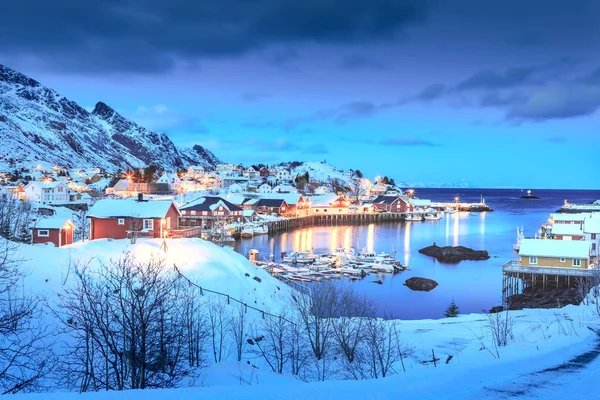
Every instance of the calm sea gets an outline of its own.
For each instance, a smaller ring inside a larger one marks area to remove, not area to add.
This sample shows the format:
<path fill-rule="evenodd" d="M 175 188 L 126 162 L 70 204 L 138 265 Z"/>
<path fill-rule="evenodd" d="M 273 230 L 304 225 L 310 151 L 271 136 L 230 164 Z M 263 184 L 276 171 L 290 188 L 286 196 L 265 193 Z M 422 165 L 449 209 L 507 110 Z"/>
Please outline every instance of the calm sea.
<path fill-rule="evenodd" d="M 444 216 L 440 221 L 377 224 L 354 226 L 312 227 L 272 236 L 259 236 L 238 241 L 234 249 L 246 256 L 250 249 L 257 249 L 266 260 L 273 253 L 277 262 L 281 252 L 311 250 L 315 253 L 326 253 L 336 248 L 353 246 L 370 251 L 396 253 L 396 257 L 413 269 L 393 275 L 384 274 L 370 275 L 364 279 L 352 283 L 357 290 L 373 299 L 381 316 L 386 315 L 404 319 L 440 318 L 453 298 L 463 313 L 481 312 L 501 303 L 501 267 L 503 262 L 517 257 L 511 246 L 515 243 L 517 227 L 522 226 L 526 237 L 532 237 L 540 229 L 540 225 L 567 200 L 571 203 L 586 203 L 600 199 L 600 191 L 564 190 L 536 190 L 531 193 L 538 196 L 540 200 L 527 200 L 518 198 L 524 193 L 520 190 L 496 189 L 416 189 L 416 196 L 434 201 L 453 201 L 455 196 L 460 196 L 460 202 L 476 202 L 482 198 L 493 208 L 494 212 L 474 213 L 462 212 Z M 492 258 L 485 261 L 464 261 L 457 264 L 444 264 L 421 254 L 417 250 L 435 243 L 439 245 L 460 245 L 479 250 L 487 250 Z M 440 285 L 430 292 L 414 292 L 402 284 L 410 277 L 424 277 L 436 280 Z M 372 283 L 378 279 L 382 279 L 383 285 Z"/>

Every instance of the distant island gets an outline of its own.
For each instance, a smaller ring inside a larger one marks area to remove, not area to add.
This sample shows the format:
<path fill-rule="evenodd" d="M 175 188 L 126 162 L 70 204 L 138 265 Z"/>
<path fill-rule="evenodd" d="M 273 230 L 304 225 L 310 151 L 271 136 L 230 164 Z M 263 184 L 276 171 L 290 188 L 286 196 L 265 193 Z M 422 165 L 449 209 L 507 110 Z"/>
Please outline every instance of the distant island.
<path fill-rule="evenodd" d="M 540 199 L 540 198 L 536 196 L 531 194 L 531 190 L 527 190 L 526 194 L 525 194 L 519 197 L 522 199 Z"/>

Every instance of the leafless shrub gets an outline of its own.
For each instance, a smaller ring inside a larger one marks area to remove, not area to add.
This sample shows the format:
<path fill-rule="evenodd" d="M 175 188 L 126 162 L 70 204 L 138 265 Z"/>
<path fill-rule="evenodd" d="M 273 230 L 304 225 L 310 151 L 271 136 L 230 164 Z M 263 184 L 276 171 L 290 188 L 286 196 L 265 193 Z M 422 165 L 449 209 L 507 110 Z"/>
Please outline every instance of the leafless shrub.
<path fill-rule="evenodd" d="M 512 316 L 509 313 L 509 311 L 502 311 L 504 312 L 492 313 L 485 313 L 488 319 L 488 323 L 487 327 L 489 328 L 496 351 L 497 358 L 499 356 L 498 347 L 503 347 L 507 346 L 509 341 L 514 339 L 513 331 L 514 323 Z"/>
<path fill-rule="evenodd" d="M 230 353 L 228 330 L 230 324 L 229 319 L 229 310 L 227 309 L 228 305 L 224 300 L 211 298 L 207 303 L 208 311 L 208 325 L 211 348 L 214 358 L 214 362 L 220 362 L 226 360 Z"/>

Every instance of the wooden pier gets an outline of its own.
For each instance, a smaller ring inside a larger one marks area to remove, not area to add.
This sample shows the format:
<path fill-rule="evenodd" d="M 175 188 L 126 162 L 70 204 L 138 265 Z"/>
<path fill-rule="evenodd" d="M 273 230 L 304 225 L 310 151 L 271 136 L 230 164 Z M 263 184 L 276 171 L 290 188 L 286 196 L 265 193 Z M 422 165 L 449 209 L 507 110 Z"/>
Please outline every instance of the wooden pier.
<path fill-rule="evenodd" d="M 466 212 L 481 212 L 494 211 L 490 206 L 483 202 L 470 203 L 460 202 L 432 202 L 431 207 L 437 210 L 443 211 L 447 209 L 451 209 Z"/>
<path fill-rule="evenodd" d="M 405 221 L 407 213 L 356 213 L 358 214 L 322 215 L 315 215 L 293 218 L 289 218 L 284 220 L 268 222 L 269 234 L 281 232 L 285 232 L 305 227 L 316 226 L 356 225 L 359 225 L 382 222 L 398 222 Z"/>
<path fill-rule="evenodd" d="M 552 289 L 567 288 L 578 285 L 584 280 L 591 279 L 595 279 L 600 275 L 600 271 L 597 267 L 589 269 L 550 267 L 539 267 L 521 266 L 518 261 L 509 261 L 503 264 L 502 271 L 503 275 L 502 282 L 502 304 L 506 309 L 508 306 L 508 300 L 511 296 L 524 293 L 525 289 L 529 288 L 534 289 Z"/>

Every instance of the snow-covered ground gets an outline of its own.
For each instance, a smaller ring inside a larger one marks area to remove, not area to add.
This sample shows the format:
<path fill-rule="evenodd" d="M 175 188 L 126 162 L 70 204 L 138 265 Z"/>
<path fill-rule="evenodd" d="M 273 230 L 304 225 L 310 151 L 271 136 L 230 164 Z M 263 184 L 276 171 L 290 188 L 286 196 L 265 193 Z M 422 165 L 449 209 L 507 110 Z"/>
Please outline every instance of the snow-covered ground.
<path fill-rule="evenodd" d="M 400 321 L 402 343 L 414 348 L 414 354 L 405 360 L 406 373 L 398 362 L 394 366 L 395 374 L 384 379 L 356 381 L 335 380 L 306 383 L 286 374 L 274 374 L 256 354 L 245 353 L 240 364 L 233 357 L 203 369 L 191 388 L 84 394 L 88 399 L 133 399 L 148 400 L 169 398 L 178 399 L 206 398 L 223 399 L 376 399 L 409 398 L 429 399 L 512 398 L 573 398 L 574 393 L 597 399 L 595 381 L 600 373 L 600 361 L 597 357 L 599 344 L 596 332 L 600 323 L 594 304 L 551 310 L 527 310 L 510 312 L 509 317 L 514 326 L 507 346 L 496 348 L 492 342 L 489 317 L 481 313 L 437 320 Z M 169 240 L 167 253 L 160 249 L 161 240 L 139 240 L 134 246 L 127 240 L 100 240 L 76 244 L 57 249 L 46 246 L 20 246 L 20 252 L 27 273 L 26 287 L 33 291 L 45 293 L 51 302 L 69 280 L 72 266 L 78 261 L 90 261 L 96 264 L 120 258 L 127 251 L 142 260 L 155 256 L 163 257 L 167 266 L 176 265 L 189 278 L 197 281 L 205 288 L 225 293 L 276 314 L 290 304 L 291 289 L 248 262 L 242 255 L 199 239 Z M 18 395 L 30 399 L 58 399 L 81 398 L 79 394 L 51 393 Z M 432 350 L 439 359 L 435 368 L 431 362 Z"/>

